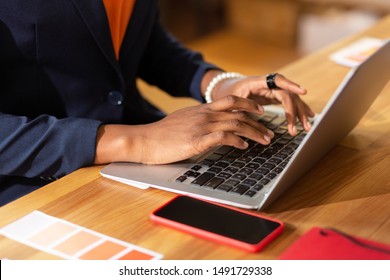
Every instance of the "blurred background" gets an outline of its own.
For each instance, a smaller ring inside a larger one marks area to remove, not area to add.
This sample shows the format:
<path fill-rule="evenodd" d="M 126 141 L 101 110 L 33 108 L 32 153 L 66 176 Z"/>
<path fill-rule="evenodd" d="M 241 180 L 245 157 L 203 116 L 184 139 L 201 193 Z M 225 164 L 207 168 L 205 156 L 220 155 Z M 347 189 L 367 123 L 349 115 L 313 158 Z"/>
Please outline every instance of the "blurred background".
<path fill-rule="evenodd" d="M 161 19 L 164 26 L 187 46 L 202 53 L 205 59 L 218 65 L 227 71 L 234 71 L 249 75 L 263 75 L 273 71 L 311 52 L 321 48 L 333 42 L 364 30 L 368 28 L 390 12 L 390 0 L 160 0 Z M 140 82 L 140 87 L 146 98 L 167 113 L 174 111 L 181 107 L 198 104 L 189 98 L 173 98 L 155 88 Z"/>

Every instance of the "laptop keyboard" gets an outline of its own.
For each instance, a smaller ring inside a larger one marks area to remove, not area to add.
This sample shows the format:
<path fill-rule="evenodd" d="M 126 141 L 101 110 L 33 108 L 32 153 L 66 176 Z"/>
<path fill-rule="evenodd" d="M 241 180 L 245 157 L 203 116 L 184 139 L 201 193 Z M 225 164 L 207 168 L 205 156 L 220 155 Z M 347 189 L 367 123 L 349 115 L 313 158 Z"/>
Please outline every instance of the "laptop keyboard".
<path fill-rule="evenodd" d="M 249 139 L 246 140 L 250 146 L 247 149 L 243 150 L 228 146 L 221 146 L 175 179 L 176 181 L 188 184 L 195 187 L 199 187 L 211 189 L 236 195 L 243 195 L 251 197 L 260 191 L 280 173 L 282 172 L 294 152 L 305 136 L 307 134 L 302 127 L 298 125 L 298 134 L 294 137 L 289 134 L 287 128 L 285 118 L 282 118 L 275 114 L 267 113 L 258 121 L 269 129 L 273 131 L 275 135 L 270 144 L 266 146 L 260 144 Z"/>

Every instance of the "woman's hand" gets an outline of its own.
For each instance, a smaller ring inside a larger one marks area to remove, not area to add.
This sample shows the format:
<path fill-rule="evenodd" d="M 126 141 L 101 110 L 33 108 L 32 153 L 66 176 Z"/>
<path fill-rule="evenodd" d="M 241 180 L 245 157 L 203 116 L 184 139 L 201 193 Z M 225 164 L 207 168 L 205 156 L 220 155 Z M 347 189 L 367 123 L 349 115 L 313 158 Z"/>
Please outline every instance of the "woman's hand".
<path fill-rule="evenodd" d="M 124 125 L 106 125 L 101 127 L 98 136 L 95 163 L 100 164 L 116 161 L 127 161 L 151 164 L 164 164 L 187 159 L 218 145 L 229 145 L 241 149 L 248 148 L 248 143 L 242 138 L 248 138 L 265 145 L 269 144 L 274 133 L 267 129 L 251 117 L 249 113 L 258 115 L 263 113 L 263 108 L 253 100 L 232 96 L 228 96 L 210 103 L 181 109 L 154 123 L 143 125 L 130 126 Z"/>
<path fill-rule="evenodd" d="M 281 104 L 284 108 L 289 131 L 290 135 L 296 135 L 297 131 L 296 128 L 297 120 L 299 120 L 307 132 L 311 126 L 309 120 L 310 117 L 314 117 L 314 114 L 310 108 L 305 102 L 301 100 L 300 96 L 306 94 L 306 90 L 295 83 L 289 80 L 279 73 L 275 77 L 276 89 L 269 89 L 266 80 L 266 76 L 254 77 L 241 77 L 229 79 L 226 79 L 217 84 L 212 93 L 213 100 L 217 100 L 228 95 L 233 95 L 253 100 L 262 105 L 275 104 Z M 213 72 L 214 76 L 219 72 Z"/>

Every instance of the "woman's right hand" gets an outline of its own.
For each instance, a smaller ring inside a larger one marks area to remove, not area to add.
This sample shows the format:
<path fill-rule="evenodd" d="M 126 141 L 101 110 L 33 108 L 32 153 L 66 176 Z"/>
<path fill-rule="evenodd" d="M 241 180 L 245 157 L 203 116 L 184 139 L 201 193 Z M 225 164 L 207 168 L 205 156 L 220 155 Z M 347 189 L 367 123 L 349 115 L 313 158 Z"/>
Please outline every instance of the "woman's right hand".
<path fill-rule="evenodd" d="M 229 145 L 241 149 L 247 148 L 248 144 L 241 137 L 250 139 L 265 145 L 270 143 L 273 133 L 251 117 L 251 114 L 259 115 L 263 113 L 263 107 L 252 100 L 235 96 L 228 96 L 213 102 L 185 108 L 178 110 L 159 121 L 151 124 L 130 126 L 126 125 L 103 125 L 100 129 L 98 135 L 95 160 L 95 164 L 102 164 L 117 161 L 137 162 L 148 164 L 165 164 L 187 159 L 218 145 Z"/>

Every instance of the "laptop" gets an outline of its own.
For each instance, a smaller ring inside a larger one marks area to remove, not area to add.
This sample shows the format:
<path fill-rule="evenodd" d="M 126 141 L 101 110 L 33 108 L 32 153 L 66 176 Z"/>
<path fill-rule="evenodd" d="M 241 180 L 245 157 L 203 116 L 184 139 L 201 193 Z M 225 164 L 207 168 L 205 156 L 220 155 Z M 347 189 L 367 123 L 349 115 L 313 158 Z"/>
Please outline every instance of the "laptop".
<path fill-rule="evenodd" d="M 175 163 L 163 165 L 148 165 L 122 162 L 112 163 L 104 167 L 101 171 L 102 176 L 136 187 L 143 188 L 153 187 L 159 189 L 192 196 L 241 208 L 261 210 L 265 208 L 277 198 L 331 149 L 337 144 L 354 128 L 385 86 L 390 78 L 390 39 L 377 51 L 362 63 L 350 71 L 326 105 L 321 113 L 313 118 L 311 131 L 305 132 L 302 128 L 296 137 L 291 137 L 287 132 L 283 109 L 270 106 L 262 117 L 258 120 L 275 132 L 275 136 L 270 145 L 264 146 L 247 139 L 250 147 L 246 150 L 241 150 L 228 146 L 222 146 L 216 147 L 205 153 L 190 159 Z"/>

